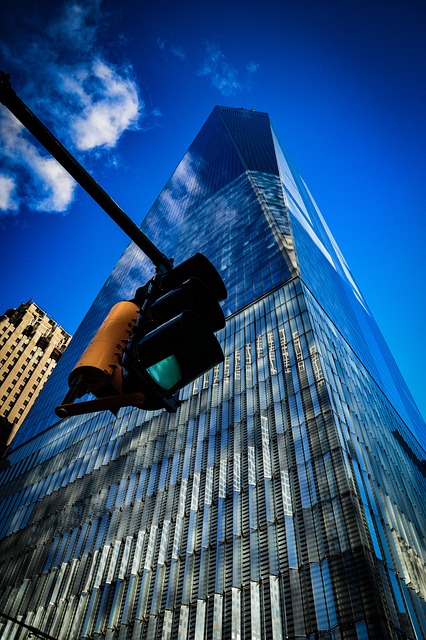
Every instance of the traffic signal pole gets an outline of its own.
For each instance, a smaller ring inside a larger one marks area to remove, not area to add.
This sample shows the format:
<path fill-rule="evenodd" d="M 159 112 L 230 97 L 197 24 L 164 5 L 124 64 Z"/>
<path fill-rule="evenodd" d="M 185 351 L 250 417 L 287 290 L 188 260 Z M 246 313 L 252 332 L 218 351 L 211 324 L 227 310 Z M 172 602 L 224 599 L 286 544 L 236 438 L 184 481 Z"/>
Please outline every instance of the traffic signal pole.
<path fill-rule="evenodd" d="M 17 95 L 11 86 L 9 74 L 0 70 L 0 101 L 30 132 L 76 181 L 98 204 L 147 256 L 157 268 L 160 273 L 165 273 L 173 268 L 173 262 L 163 254 L 149 239 L 73 156 L 45 126 Z"/>
<path fill-rule="evenodd" d="M 202 374 L 224 361 L 224 355 L 215 333 L 225 326 L 225 318 L 218 302 L 228 297 L 225 284 L 213 264 L 202 254 L 197 253 L 176 266 L 147 237 L 24 103 L 16 94 L 11 85 L 9 75 L 0 70 L 0 102 L 11 112 L 146 255 L 156 267 L 156 276 L 136 291 L 134 299 L 117 303 L 110 311 L 68 378 L 70 388 L 62 404 L 55 408 L 55 413 L 61 418 L 110 409 L 115 415 L 120 407 L 131 406 L 152 410 L 163 408 L 174 413 L 180 405 L 178 391 Z M 73 403 L 89 393 L 97 399 Z"/>

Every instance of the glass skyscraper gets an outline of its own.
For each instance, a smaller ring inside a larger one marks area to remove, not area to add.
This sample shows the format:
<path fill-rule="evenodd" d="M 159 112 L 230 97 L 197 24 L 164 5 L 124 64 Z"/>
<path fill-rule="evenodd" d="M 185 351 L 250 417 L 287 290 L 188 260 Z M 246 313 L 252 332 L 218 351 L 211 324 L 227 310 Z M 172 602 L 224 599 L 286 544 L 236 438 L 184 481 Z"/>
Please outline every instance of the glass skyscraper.
<path fill-rule="evenodd" d="M 149 260 L 131 243 L 100 292 L 0 466 L 0 613 L 1 638 L 27 638 L 23 623 L 60 639 L 103 638 L 107 640 L 178 639 L 421 639 L 426 637 L 425 512 L 425 425 L 343 257 L 307 187 L 281 147 L 266 113 L 216 106 L 142 223 L 143 232 L 177 264 L 197 251 L 205 254 L 221 273 L 230 294 L 223 306 L 228 321 L 219 335 L 226 361 L 199 378 L 181 392 L 182 403 L 176 414 L 122 408 L 117 417 L 107 412 L 58 420 L 52 411 L 67 392 L 67 376 L 115 301 L 129 299 L 154 273 Z"/>

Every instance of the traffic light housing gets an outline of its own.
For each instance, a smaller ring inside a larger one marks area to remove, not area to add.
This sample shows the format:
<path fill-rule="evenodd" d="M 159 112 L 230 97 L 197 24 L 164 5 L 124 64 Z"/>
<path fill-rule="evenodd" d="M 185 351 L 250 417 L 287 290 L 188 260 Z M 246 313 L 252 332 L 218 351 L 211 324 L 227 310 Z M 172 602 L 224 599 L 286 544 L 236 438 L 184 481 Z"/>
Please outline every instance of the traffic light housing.
<path fill-rule="evenodd" d="M 140 312 L 140 308 L 134 301 L 123 301 L 114 305 L 73 369 L 70 374 L 68 380 L 70 388 L 61 405 L 55 408 L 55 413 L 62 418 L 71 415 L 86 412 L 81 410 L 89 403 L 80 403 L 73 405 L 75 400 L 91 392 L 97 398 L 108 398 L 122 395 L 122 371 L 121 364 L 124 350 L 130 340 Z M 95 410 L 90 404 L 89 409 Z M 118 409 L 115 405 L 114 410 Z"/>
<path fill-rule="evenodd" d="M 214 333 L 225 326 L 225 318 L 218 301 L 227 297 L 225 285 L 213 265 L 201 254 L 196 254 L 156 280 L 145 310 L 142 303 L 141 319 L 134 336 L 126 349 L 123 360 L 123 389 L 126 393 L 141 389 L 148 397 L 143 406 L 148 409 L 164 408 L 173 412 L 177 407 L 176 392 L 201 374 L 223 361 L 223 352 Z"/>
<path fill-rule="evenodd" d="M 133 300 L 121 302 L 114 306 L 69 376 L 70 389 L 63 402 L 54 410 L 60 417 L 106 409 L 116 412 L 121 406 L 136 406 L 147 409 L 165 408 L 169 411 L 175 411 L 179 405 L 177 391 L 214 366 L 221 363 L 225 357 L 214 333 L 225 326 L 225 318 L 219 302 L 227 297 L 227 291 L 222 279 L 212 263 L 202 254 L 197 254 L 165 273 L 159 273 L 149 282 L 137 291 Z M 72 403 L 90 391 L 98 400 Z"/>

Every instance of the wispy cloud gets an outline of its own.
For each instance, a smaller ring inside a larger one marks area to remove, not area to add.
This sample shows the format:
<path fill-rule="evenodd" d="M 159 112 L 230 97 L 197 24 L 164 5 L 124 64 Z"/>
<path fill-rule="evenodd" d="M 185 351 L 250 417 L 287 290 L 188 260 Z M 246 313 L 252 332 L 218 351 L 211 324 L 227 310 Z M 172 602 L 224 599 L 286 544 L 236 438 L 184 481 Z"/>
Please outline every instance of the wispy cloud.
<path fill-rule="evenodd" d="M 248 73 L 252 74 L 256 72 L 259 67 L 259 64 L 254 62 L 250 62 L 246 65 L 246 69 Z"/>
<path fill-rule="evenodd" d="M 222 95 L 227 96 L 234 95 L 242 90 L 242 86 L 237 77 L 237 71 L 227 61 L 225 56 L 217 43 L 208 43 L 206 46 L 204 61 L 199 73 L 200 76 L 210 77 L 212 86 L 219 90 Z"/>
<path fill-rule="evenodd" d="M 183 60 L 186 58 L 186 54 L 185 50 L 181 47 L 171 46 L 171 51 L 175 57 L 176 57 L 181 60 Z"/>
<path fill-rule="evenodd" d="M 64 5 L 53 20 L 40 29 L 14 39 L 13 43 L 3 43 L 0 47 L 3 58 L 25 79 L 18 92 L 42 119 L 51 119 L 54 123 L 54 133 L 66 144 L 80 151 L 114 148 L 125 130 L 138 127 L 141 118 L 146 115 L 130 66 L 118 66 L 109 62 L 102 49 L 98 35 L 102 26 L 102 15 L 99 0 L 83 0 L 79 3 Z M 52 212 L 67 212 L 73 197 L 75 183 L 54 159 L 40 151 L 26 130 L 2 107 L 0 111 L 0 130 L 3 142 L 0 153 L 0 158 L 6 170 L 0 181 L 0 213 L 15 213 L 22 203 L 36 210 Z M 28 181 L 33 186 L 29 190 Z"/>
<path fill-rule="evenodd" d="M 186 52 L 183 47 L 174 45 L 164 38 L 159 35 L 156 40 L 156 44 L 158 48 L 162 51 L 165 57 L 168 58 L 170 54 L 176 58 L 180 61 L 184 61 L 186 58 Z"/>
<path fill-rule="evenodd" d="M 15 191 L 16 187 L 15 180 L 11 177 L 7 175 L 0 174 L 0 210 L 7 210 L 11 212 L 15 212 L 18 208 L 18 204 L 15 198 Z"/>
<path fill-rule="evenodd" d="M 4 212 L 16 212 L 19 207 L 20 201 L 25 201 L 28 206 L 36 210 L 51 212 L 65 212 L 72 199 L 75 185 L 74 181 L 64 169 L 51 157 L 41 154 L 38 148 L 29 137 L 25 129 L 8 111 L 4 110 L 0 118 L 0 135 L 2 142 L 1 153 L 4 164 L 15 170 L 13 179 L 9 177 L 9 181 L 3 181 L 2 188 L 3 196 L 0 200 L 0 209 Z M 28 185 L 28 176 L 31 181 Z"/>
<path fill-rule="evenodd" d="M 156 40 L 156 43 L 158 47 L 161 51 L 164 51 L 166 48 L 166 41 L 160 36 L 158 36 Z"/>
<path fill-rule="evenodd" d="M 210 78 L 212 86 L 220 92 L 224 96 L 229 96 L 237 94 L 247 88 L 246 82 L 240 79 L 240 75 L 235 67 L 230 64 L 225 56 L 216 42 L 207 42 L 205 49 L 204 60 L 202 65 L 198 72 L 198 75 Z M 256 72 L 259 65 L 255 62 L 251 62 L 246 65 L 246 71 L 251 75 Z"/>

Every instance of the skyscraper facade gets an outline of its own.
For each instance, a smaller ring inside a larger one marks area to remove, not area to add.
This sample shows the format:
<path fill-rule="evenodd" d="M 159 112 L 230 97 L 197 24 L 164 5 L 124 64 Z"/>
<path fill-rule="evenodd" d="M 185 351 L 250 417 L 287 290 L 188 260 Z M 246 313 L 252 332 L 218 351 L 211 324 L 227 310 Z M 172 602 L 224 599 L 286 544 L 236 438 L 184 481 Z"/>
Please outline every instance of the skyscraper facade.
<path fill-rule="evenodd" d="M 128 298 L 154 274 L 148 259 L 131 243 L 100 292 L 3 461 L 0 479 L 0 613 L 4 639 L 21 638 L 23 623 L 56 638 L 152 639 L 157 638 L 238 639 L 321 638 L 356 640 L 390 638 L 419 640 L 426 636 L 425 503 L 424 423 L 352 276 L 307 187 L 282 150 L 266 113 L 216 106 L 141 225 L 148 237 L 177 264 L 197 251 L 204 253 L 221 273 L 230 294 L 224 304 L 227 325 L 219 334 L 226 360 L 181 391 L 182 404 L 175 414 L 122 408 L 117 417 L 105 412 L 58 421 L 52 411 L 67 392 L 67 376 L 114 302 Z"/>
<path fill-rule="evenodd" d="M 4 452 L 5 448 L 11 441 L 26 417 L 34 402 L 56 365 L 72 337 L 31 300 L 16 308 L 8 309 L 0 318 L 0 453 Z"/>

